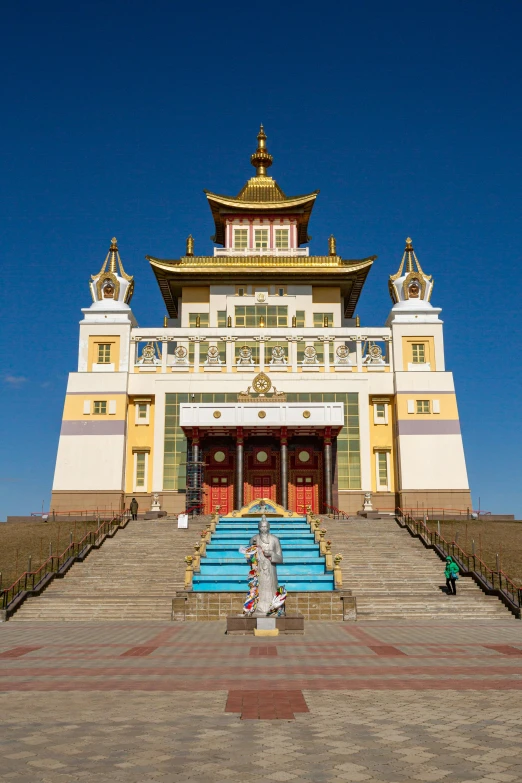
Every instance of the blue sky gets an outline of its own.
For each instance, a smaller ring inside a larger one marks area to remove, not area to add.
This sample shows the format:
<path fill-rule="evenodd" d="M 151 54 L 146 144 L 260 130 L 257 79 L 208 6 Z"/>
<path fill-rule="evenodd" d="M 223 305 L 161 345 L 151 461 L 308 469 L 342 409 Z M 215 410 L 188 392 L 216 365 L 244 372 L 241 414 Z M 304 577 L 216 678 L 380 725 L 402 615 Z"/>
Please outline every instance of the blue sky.
<path fill-rule="evenodd" d="M 126 269 L 136 277 L 133 311 L 141 325 L 160 325 L 166 309 L 144 255 L 178 257 L 190 232 L 195 237 L 197 254 L 211 252 L 212 220 L 201 189 L 236 194 L 253 171 L 248 163 L 260 122 L 264 122 L 274 163 L 271 172 L 288 195 L 321 189 L 310 226 L 311 252 L 324 253 L 329 233 L 336 235 L 339 252 L 348 259 L 378 254 L 357 309 L 364 325 L 384 324 L 390 305 L 386 278 L 398 268 L 406 236 L 410 235 L 423 268 L 436 279 L 432 303 L 443 308 L 447 366 L 454 371 L 474 507 L 522 516 L 520 481 L 521 458 L 520 259 L 522 180 L 520 2 L 461 2 L 288 2 L 280 4 L 137 2 L 3 2 L 0 41 L 2 119 L 0 123 L 0 247 L 3 274 L 1 391 L 3 416 L 0 482 L 0 517 L 48 507 L 68 370 L 75 370 L 80 309 L 89 305 L 88 277 L 99 269 L 114 234 Z"/>

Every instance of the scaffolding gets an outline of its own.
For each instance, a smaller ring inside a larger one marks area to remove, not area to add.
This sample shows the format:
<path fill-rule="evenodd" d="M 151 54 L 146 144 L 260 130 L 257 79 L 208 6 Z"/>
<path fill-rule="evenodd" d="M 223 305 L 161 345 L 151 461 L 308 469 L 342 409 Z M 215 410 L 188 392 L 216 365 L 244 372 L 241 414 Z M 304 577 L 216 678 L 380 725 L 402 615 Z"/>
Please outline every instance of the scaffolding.
<path fill-rule="evenodd" d="M 202 461 L 188 461 L 186 464 L 186 510 L 198 514 L 202 513 L 204 504 L 204 489 L 203 484 L 205 463 Z"/>

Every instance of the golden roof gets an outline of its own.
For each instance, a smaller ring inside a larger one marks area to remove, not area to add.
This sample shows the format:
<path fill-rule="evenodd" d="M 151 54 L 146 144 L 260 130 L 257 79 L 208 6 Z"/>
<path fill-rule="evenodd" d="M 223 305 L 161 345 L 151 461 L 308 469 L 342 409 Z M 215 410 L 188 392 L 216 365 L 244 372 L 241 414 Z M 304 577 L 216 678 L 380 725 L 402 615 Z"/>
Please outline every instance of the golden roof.
<path fill-rule="evenodd" d="M 212 240 L 218 244 L 225 245 L 225 216 L 239 216 L 249 213 L 276 213 L 278 217 L 285 214 L 295 216 L 298 224 L 298 240 L 299 246 L 311 240 L 307 233 L 309 219 L 318 191 L 296 197 L 287 197 L 274 179 L 266 174 L 267 168 L 272 165 L 273 158 L 266 150 L 266 135 L 262 124 L 258 136 L 258 147 L 251 157 L 251 163 L 256 169 L 256 175 L 249 179 L 236 197 L 215 194 L 205 190 L 215 223 L 216 230 Z"/>
<path fill-rule="evenodd" d="M 345 317 L 352 318 L 361 291 L 368 273 L 377 256 L 372 256 L 359 260 L 346 260 L 336 255 L 318 256 L 276 255 L 222 256 L 185 256 L 179 259 L 169 260 L 146 256 L 156 277 L 170 317 L 175 318 L 178 313 L 178 300 L 181 296 L 183 285 L 208 285 L 218 282 L 228 283 L 235 282 L 243 275 L 251 283 L 272 281 L 276 273 L 278 283 L 293 282 L 305 280 L 307 284 L 322 285 L 335 283 L 339 285 L 344 302 Z"/>

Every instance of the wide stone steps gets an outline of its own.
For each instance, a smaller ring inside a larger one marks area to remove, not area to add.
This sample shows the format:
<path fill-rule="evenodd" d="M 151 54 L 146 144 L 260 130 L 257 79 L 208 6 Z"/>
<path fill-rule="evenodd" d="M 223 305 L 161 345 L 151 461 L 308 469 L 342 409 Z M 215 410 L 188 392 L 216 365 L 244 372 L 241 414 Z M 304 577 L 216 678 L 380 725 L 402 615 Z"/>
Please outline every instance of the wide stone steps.
<path fill-rule="evenodd" d="M 444 563 L 433 551 L 425 548 L 419 540 L 414 538 L 393 519 L 379 520 L 369 520 L 353 517 L 348 520 L 334 520 L 323 516 L 322 522 L 332 543 L 332 551 L 343 554 L 341 565 L 343 577 L 343 588 L 352 590 L 357 599 L 358 618 L 367 620 L 392 619 L 485 619 L 489 618 L 504 619 L 509 616 L 508 611 L 496 596 L 486 596 L 471 578 L 459 578 L 457 585 L 457 597 L 447 596 L 445 589 Z"/>
<path fill-rule="evenodd" d="M 28 598 L 12 618 L 11 622 L 34 621 L 124 620 L 128 621 L 171 620 L 172 599 L 177 590 L 183 589 L 185 569 L 184 557 L 192 550 L 192 546 L 208 519 L 196 518 L 189 521 L 189 529 L 178 530 L 176 522 L 171 520 L 143 521 L 132 521 L 112 539 L 106 541 L 99 550 L 91 552 L 83 563 L 76 563 L 62 579 L 55 579 L 41 596 Z"/>

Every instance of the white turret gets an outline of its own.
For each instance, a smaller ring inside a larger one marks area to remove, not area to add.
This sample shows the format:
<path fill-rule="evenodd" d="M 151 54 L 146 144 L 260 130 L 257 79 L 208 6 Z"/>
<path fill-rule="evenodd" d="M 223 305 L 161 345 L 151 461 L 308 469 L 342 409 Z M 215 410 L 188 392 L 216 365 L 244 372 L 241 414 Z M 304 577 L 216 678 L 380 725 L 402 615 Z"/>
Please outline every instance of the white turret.
<path fill-rule="evenodd" d="M 82 310 L 85 315 L 86 320 L 97 320 L 101 317 L 105 321 L 110 320 L 115 321 L 128 320 L 135 321 L 129 304 L 134 291 L 134 278 L 125 273 L 118 250 L 117 241 L 115 237 L 111 241 L 111 246 L 100 271 L 91 277 L 89 284 L 93 303 L 90 307 Z"/>
<path fill-rule="evenodd" d="M 390 295 L 394 304 L 387 322 L 388 325 L 395 321 L 407 322 L 412 320 L 423 322 L 437 320 L 441 309 L 433 307 L 430 302 L 434 284 L 432 276 L 424 273 L 414 251 L 411 238 L 406 238 L 406 245 L 399 269 L 396 274 L 389 277 L 389 287 Z"/>

